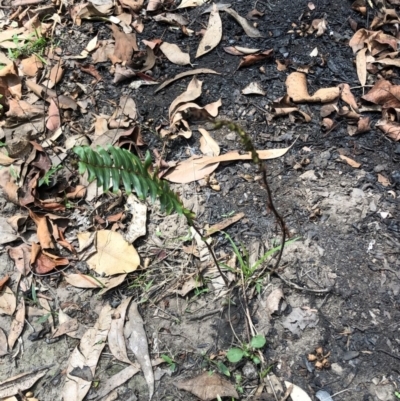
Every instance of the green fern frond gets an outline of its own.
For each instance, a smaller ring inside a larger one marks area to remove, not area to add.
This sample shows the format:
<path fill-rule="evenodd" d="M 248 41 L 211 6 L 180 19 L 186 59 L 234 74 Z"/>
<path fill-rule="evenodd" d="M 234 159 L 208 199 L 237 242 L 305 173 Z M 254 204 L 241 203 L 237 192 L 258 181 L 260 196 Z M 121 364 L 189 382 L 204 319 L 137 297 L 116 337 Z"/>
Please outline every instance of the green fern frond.
<path fill-rule="evenodd" d="M 193 225 L 194 214 L 183 206 L 182 202 L 177 194 L 171 190 L 167 182 L 158 178 L 155 174 L 148 173 L 152 162 L 149 150 L 147 151 L 143 162 L 135 155 L 125 149 L 109 146 L 105 149 L 99 146 L 95 151 L 88 146 L 78 146 L 73 149 L 74 153 L 78 155 L 79 159 L 79 174 L 84 174 L 87 170 L 89 183 L 97 179 L 97 186 L 102 186 L 104 191 L 107 192 L 112 184 L 113 192 L 117 192 L 121 183 L 129 195 L 134 189 L 139 199 L 145 200 L 149 195 L 153 203 L 158 198 L 160 202 L 162 210 L 169 214 L 174 211 L 185 216 L 189 224 Z"/>

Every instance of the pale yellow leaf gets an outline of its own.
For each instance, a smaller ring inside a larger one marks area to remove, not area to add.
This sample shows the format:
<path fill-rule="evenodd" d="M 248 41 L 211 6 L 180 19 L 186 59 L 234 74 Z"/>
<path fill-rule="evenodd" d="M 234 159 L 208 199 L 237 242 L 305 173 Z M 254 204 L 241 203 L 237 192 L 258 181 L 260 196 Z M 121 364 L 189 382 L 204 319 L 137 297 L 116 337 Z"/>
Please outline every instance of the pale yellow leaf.
<path fill-rule="evenodd" d="M 365 86 L 366 82 L 367 75 L 366 62 L 366 54 L 367 48 L 363 48 L 357 53 L 356 58 L 356 66 L 358 78 L 362 86 Z"/>
<path fill-rule="evenodd" d="M 128 273 L 136 270 L 140 263 L 140 258 L 135 248 L 126 241 L 120 233 L 108 230 L 101 230 L 96 233 L 96 245 L 97 251 L 94 255 L 90 256 L 87 262 L 90 267 L 99 274 L 111 275 L 123 273 Z"/>
<path fill-rule="evenodd" d="M 197 58 L 207 53 L 216 47 L 219 43 L 222 37 L 222 22 L 217 8 L 214 3 L 213 8 L 210 14 L 207 30 L 206 30 L 205 34 L 201 40 L 196 54 L 196 58 Z"/>
<path fill-rule="evenodd" d="M 209 132 L 202 128 L 198 129 L 202 136 L 200 139 L 200 149 L 204 155 L 211 156 L 218 156 L 220 153 L 220 148 L 218 144 L 211 136 Z"/>
<path fill-rule="evenodd" d="M 160 49 L 167 58 L 170 61 L 175 64 L 180 65 L 184 65 L 191 64 L 190 60 L 190 56 L 189 53 L 185 53 L 175 44 L 164 42 L 160 45 Z"/>

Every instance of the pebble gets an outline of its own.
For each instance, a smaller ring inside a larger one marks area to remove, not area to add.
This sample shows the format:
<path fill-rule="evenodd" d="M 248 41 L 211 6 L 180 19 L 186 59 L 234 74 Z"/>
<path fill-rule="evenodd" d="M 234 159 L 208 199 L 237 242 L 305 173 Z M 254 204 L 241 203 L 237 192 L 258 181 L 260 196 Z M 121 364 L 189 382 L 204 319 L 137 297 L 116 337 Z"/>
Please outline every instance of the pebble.
<path fill-rule="evenodd" d="M 344 372 L 344 369 L 337 363 L 332 363 L 331 368 L 332 372 L 335 374 L 339 376 L 342 376 Z"/>
<path fill-rule="evenodd" d="M 360 353 L 357 351 L 348 351 L 344 353 L 343 358 L 345 361 L 349 361 L 358 357 Z"/>
<path fill-rule="evenodd" d="M 400 185 L 400 170 L 396 170 L 398 171 L 393 171 L 391 174 L 392 181 L 396 184 Z"/>
<path fill-rule="evenodd" d="M 300 177 L 301 179 L 306 180 L 316 181 L 317 180 L 317 176 L 315 174 L 314 170 L 310 170 L 300 175 Z"/>
<path fill-rule="evenodd" d="M 385 165 L 378 165 L 374 167 L 374 172 L 379 173 L 386 170 L 387 168 L 387 166 Z"/>
<path fill-rule="evenodd" d="M 247 362 L 242 369 L 243 376 L 250 380 L 254 380 L 258 378 L 258 374 L 257 370 L 253 364 L 249 362 Z"/>

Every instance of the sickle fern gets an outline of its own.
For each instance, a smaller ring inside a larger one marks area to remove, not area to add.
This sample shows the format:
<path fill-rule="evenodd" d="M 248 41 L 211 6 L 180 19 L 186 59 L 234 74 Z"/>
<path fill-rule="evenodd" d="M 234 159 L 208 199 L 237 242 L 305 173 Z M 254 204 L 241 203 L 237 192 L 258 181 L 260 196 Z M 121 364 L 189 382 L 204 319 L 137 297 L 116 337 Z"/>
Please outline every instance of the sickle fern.
<path fill-rule="evenodd" d="M 129 195 L 134 189 L 139 199 L 144 200 L 149 196 L 153 203 L 158 197 L 162 210 L 169 214 L 174 211 L 179 214 L 184 215 L 190 225 L 193 225 L 194 214 L 183 206 L 182 202 L 177 194 L 171 190 L 167 182 L 158 178 L 156 174 L 148 173 L 152 162 L 149 150 L 146 153 L 144 162 L 126 149 L 110 146 L 105 149 L 101 147 L 94 150 L 88 146 L 80 146 L 73 149 L 74 153 L 78 155 L 79 159 L 79 174 L 84 174 L 87 170 L 89 183 L 97 179 L 97 186 L 102 186 L 104 191 L 107 192 L 112 184 L 113 192 L 117 192 L 121 183 Z"/>

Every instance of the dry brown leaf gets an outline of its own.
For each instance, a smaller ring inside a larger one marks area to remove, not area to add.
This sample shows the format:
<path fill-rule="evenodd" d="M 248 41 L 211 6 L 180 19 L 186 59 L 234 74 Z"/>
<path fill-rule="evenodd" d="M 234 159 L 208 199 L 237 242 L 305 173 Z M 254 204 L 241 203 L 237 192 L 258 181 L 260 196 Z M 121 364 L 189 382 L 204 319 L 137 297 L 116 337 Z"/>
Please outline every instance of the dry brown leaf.
<path fill-rule="evenodd" d="M 167 172 L 164 177 L 169 181 L 177 183 L 187 183 L 199 180 L 215 171 L 220 162 L 243 160 L 251 160 L 251 157 L 250 153 L 241 154 L 238 152 L 230 152 L 223 155 L 213 157 L 203 156 L 194 156 L 182 162 L 178 162 L 175 168 Z M 291 147 L 280 149 L 263 150 L 257 151 L 260 159 L 264 160 L 277 158 L 283 156 Z"/>
<path fill-rule="evenodd" d="M 15 162 L 16 160 L 4 154 L 5 153 L 0 152 L 0 165 L 3 166 L 8 166 Z"/>
<path fill-rule="evenodd" d="M 354 111 L 358 113 L 358 108 L 356 100 L 354 96 L 351 91 L 349 84 L 340 84 L 339 86 L 341 99 L 351 107 Z"/>
<path fill-rule="evenodd" d="M 224 8 L 223 11 L 224 11 L 233 17 L 241 26 L 245 32 L 247 36 L 251 37 L 252 38 L 259 38 L 263 37 L 263 36 L 260 31 L 251 25 L 246 19 L 242 17 L 235 11 L 229 8 Z"/>
<path fill-rule="evenodd" d="M 140 263 L 139 255 L 138 254 L 134 247 L 127 242 L 120 233 L 108 230 L 101 230 L 96 233 L 96 245 L 97 251 L 94 255 L 90 256 L 87 262 L 91 269 L 95 270 L 99 274 L 111 275 L 123 273 L 128 273 L 136 270 Z"/>
<path fill-rule="evenodd" d="M 54 249 L 55 247 L 50 233 L 46 216 L 42 215 L 38 215 L 33 212 L 34 211 L 29 210 L 29 212 L 30 216 L 35 223 L 37 227 L 37 235 L 42 249 Z"/>
<path fill-rule="evenodd" d="M 367 71 L 366 54 L 367 48 L 363 48 L 357 53 L 356 58 L 356 66 L 358 78 L 362 86 L 365 86 L 367 77 Z"/>
<path fill-rule="evenodd" d="M 388 121 L 388 120 L 384 118 L 377 122 L 376 126 L 390 138 L 394 140 L 395 141 L 400 141 L 400 123 Z"/>
<path fill-rule="evenodd" d="M 332 119 L 328 118 L 323 118 L 322 122 L 321 123 L 322 130 L 325 132 L 328 131 L 330 131 L 334 125 L 334 121 Z"/>
<path fill-rule="evenodd" d="M 35 55 L 31 55 L 31 56 L 27 58 L 22 60 L 20 66 L 21 64 L 21 69 L 24 75 L 31 77 L 35 77 L 39 69 L 43 68 L 43 64 L 39 58 Z"/>
<path fill-rule="evenodd" d="M 361 165 L 361 163 L 359 163 L 352 159 L 348 157 L 343 155 L 339 155 L 339 157 L 352 167 L 355 168 L 359 168 Z"/>
<path fill-rule="evenodd" d="M 133 120 L 136 120 L 138 116 L 138 113 L 136 104 L 133 98 L 128 96 L 121 96 L 119 104 L 123 114 L 124 114 Z"/>
<path fill-rule="evenodd" d="M 191 81 L 188 86 L 187 90 L 176 98 L 171 104 L 169 108 L 169 117 L 171 122 L 175 112 L 180 105 L 186 103 L 191 102 L 196 99 L 201 95 L 202 87 L 202 81 L 197 80 L 197 77 L 193 77 Z"/>
<path fill-rule="evenodd" d="M 62 66 L 62 61 L 61 59 L 51 68 L 49 76 L 50 81 L 54 84 L 56 84 L 60 82 L 63 76 L 65 71 L 63 67 Z"/>
<path fill-rule="evenodd" d="M 53 99 L 50 99 L 50 102 L 48 110 L 48 118 L 46 123 L 46 127 L 48 130 L 53 132 L 57 130 L 61 125 L 61 119 L 58 106 L 57 105 Z"/>
<path fill-rule="evenodd" d="M 129 297 L 122 300 L 119 306 L 114 310 L 110 330 L 108 334 L 108 345 L 113 356 L 118 360 L 128 364 L 132 364 L 128 357 L 126 347 L 124 333 L 125 318 L 128 307 L 133 297 Z"/>
<path fill-rule="evenodd" d="M 366 100 L 375 104 L 383 105 L 383 108 L 400 108 L 400 85 L 393 85 L 387 80 L 382 79 L 377 81 L 373 87 L 366 95 L 362 96 L 362 99 Z"/>
<path fill-rule="evenodd" d="M 208 25 L 205 34 L 202 38 L 200 42 L 199 46 L 197 50 L 196 57 L 197 58 L 207 53 L 213 49 L 218 45 L 222 38 L 222 22 L 217 8 L 214 3 L 212 10 L 210 14 Z"/>
<path fill-rule="evenodd" d="M 16 312 L 11 323 L 11 326 L 8 338 L 8 346 L 10 350 L 12 350 L 16 341 L 17 341 L 23 330 L 25 321 L 25 305 L 23 297 L 21 297 L 18 304 L 16 311 Z"/>
<path fill-rule="evenodd" d="M 215 74 L 220 75 L 219 73 L 213 70 L 205 68 L 199 68 L 201 69 L 197 69 L 181 73 L 170 79 L 165 81 L 155 90 L 155 94 L 156 93 L 162 89 L 169 85 L 173 82 L 184 77 L 193 75 L 206 74 Z"/>
<path fill-rule="evenodd" d="M 252 82 L 246 86 L 241 92 L 245 95 L 252 95 L 252 94 L 265 96 L 266 93 L 261 86 L 261 84 L 257 82 Z"/>
<path fill-rule="evenodd" d="M 214 373 L 205 372 L 193 378 L 180 381 L 173 384 L 178 388 L 190 392 L 204 401 L 210 401 L 215 400 L 218 396 L 222 398 L 227 397 L 239 398 L 233 383 L 227 380 L 218 374 Z"/>
<path fill-rule="evenodd" d="M 2 290 L 5 284 L 10 278 L 10 277 L 11 276 L 7 275 L 6 276 L 0 279 L 0 291 Z"/>
<path fill-rule="evenodd" d="M 389 180 L 389 179 L 382 175 L 383 174 L 378 173 L 378 182 L 382 184 L 383 186 L 387 187 L 391 185 L 390 181 Z"/>
<path fill-rule="evenodd" d="M 154 20 L 158 22 L 164 22 L 172 25 L 183 26 L 187 25 L 190 23 L 189 22 L 186 18 L 179 14 L 171 13 L 166 12 L 166 13 L 159 14 L 153 17 Z"/>
<path fill-rule="evenodd" d="M 39 251 L 37 255 L 35 255 L 35 259 L 31 258 L 31 264 L 33 268 L 35 273 L 40 274 L 46 274 L 52 271 L 57 267 L 62 266 L 66 266 L 69 264 L 69 260 L 66 258 L 56 256 L 45 251 Z M 34 252 L 35 244 L 32 244 L 32 253 Z"/>
<path fill-rule="evenodd" d="M 112 33 L 115 40 L 115 46 L 113 56 L 117 59 L 121 60 L 122 62 L 126 62 L 132 59 L 133 52 L 139 50 L 137 45 L 135 33 L 130 33 L 128 34 L 120 31 L 116 25 L 112 24 L 111 27 Z"/>
<path fill-rule="evenodd" d="M 254 49 L 246 48 L 238 46 L 228 46 L 230 47 L 225 47 L 223 48 L 225 52 L 232 55 L 241 56 L 252 54 L 254 54 L 260 52 L 260 49 Z"/>
<path fill-rule="evenodd" d="M 245 67 L 250 66 L 258 62 L 264 61 L 267 59 L 271 58 L 273 54 L 273 49 L 269 49 L 259 53 L 247 55 L 241 58 L 238 68 L 238 69 L 241 68 Z"/>
<path fill-rule="evenodd" d="M 155 381 L 151 361 L 149 354 L 147 337 L 144 328 L 144 322 L 138 310 L 138 306 L 136 302 L 131 302 L 128 314 L 128 320 L 125 325 L 124 334 L 129 344 L 129 347 L 134 354 L 137 360 L 140 365 L 148 386 L 149 392 L 149 400 L 151 400 L 154 393 L 154 385 Z"/>
<path fill-rule="evenodd" d="M 314 102 L 329 103 L 339 97 L 340 91 L 339 87 L 324 88 L 317 90 L 313 95 L 309 95 L 307 87 L 307 82 L 305 74 L 300 72 L 293 72 L 286 78 L 287 93 L 292 100 L 297 103 L 306 102 Z"/>
<path fill-rule="evenodd" d="M 227 227 L 235 223 L 244 217 L 246 215 L 242 212 L 234 215 L 220 222 L 209 227 L 206 231 L 205 235 L 206 237 L 225 229 Z"/>
<path fill-rule="evenodd" d="M 10 248 L 8 250 L 9 257 L 14 260 L 15 268 L 24 276 L 28 275 L 30 271 L 30 263 L 31 247 L 24 243 L 16 247 Z"/>
<path fill-rule="evenodd" d="M 14 294 L 11 289 L 7 286 L 3 286 L 3 287 L 0 291 L 0 314 L 5 314 L 11 316 L 15 312 L 16 306 L 16 298 Z"/>
<path fill-rule="evenodd" d="M 209 132 L 202 128 L 198 129 L 202 136 L 200 139 L 200 149 L 204 155 L 209 156 L 218 156 L 220 153 L 220 148 L 218 144 L 212 137 Z"/>
<path fill-rule="evenodd" d="M 149 11 L 155 11 L 159 8 L 160 8 L 162 4 L 162 0 L 149 0 L 147 6 L 146 10 Z"/>
<path fill-rule="evenodd" d="M 61 395 L 63 400 L 72 400 L 79 401 L 83 400 L 91 387 L 92 381 L 83 378 L 73 374 L 75 369 L 78 367 L 81 369 L 87 368 L 91 374 L 91 377 L 94 377 L 96 367 L 101 354 L 106 342 L 111 323 L 111 307 L 107 304 L 101 311 L 98 319 L 94 327 L 87 330 L 83 336 L 79 345 L 71 352 L 66 373 L 66 377 L 63 390 Z"/>
<path fill-rule="evenodd" d="M 20 100 L 22 96 L 22 89 L 21 78 L 19 77 L 18 70 L 15 63 L 11 63 L 0 69 L 0 88 L 3 95 L 8 97 L 11 96 L 17 100 Z"/>
<path fill-rule="evenodd" d="M 32 81 L 27 80 L 25 83 L 27 87 L 31 90 L 38 96 L 44 99 L 48 102 L 52 99 L 57 99 L 58 106 L 64 109 L 68 109 L 69 108 L 75 110 L 78 108 L 77 103 L 71 98 L 67 96 L 60 94 L 55 91 L 38 84 Z"/>
<path fill-rule="evenodd" d="M 21 393 L 26 390 L 32 388 L 37 381 L 47 373 L 49 367 L 45 367 L 43 368 L 37 368 L 27 373 L 22 373 L 8 379 L 0 383 L 0 398 L 4 401 L 13 401 L 13 398 L 8 398 Z M 33 400 L 28 400 L 29 401 L 35 401 Z M 17 399 L 14 397 L 15 401 Z"/>
<path fill-rule="evenodd" d="M 121 0 L 121 4 L 126 7 L 131 9 L 133 12 L 138 13 L 142 9 L 144 2 L 144 0 Z"/>
<path fill-rule="evenodd" d="M 182 1 L 178 7 L 177 8 L 177 9 L 181 8 L 196 7 L 205 4 L 207 0 L 182 0 Z"/>
<path fill-rule="evenodd" d="M 355 1 L 354 1 L 351 7 L 353 10 L 357 11 L 363 15 L 364 16 L 366 15 L 367 11 L 366 1 L 364 0 L 357 0 Z"/>
<path fill-rule="evenodd" d="M 101 277 L 95 278 L 94 278 L 90 276 L 78 273 L 74 274 L 70 274 L 65 276 L 65 281 L 69 284 L 77 288 L 103 288 L 107 281 L 107 279 Z"/>
<path fill-rule="evenodd" d="M 190 56 L 189 53 L 185 53 L 175 44 L 164 42 L 160 45 L 160 49 L 167 58 L 170 61 L 175 64 L 180 65 L 186 65 L 191 64 L 190 60 Z"/>
<path fill-rule="evenodd" d="M 124 282 L 127 276 L 127 274 L 124 274 L 109 278 L 104 283 L 106 287 L 105 287 L 98 292 L 99 297 L 100 296 L 103 295 L 110 290 L 117 287 Z"/>
<path fill-rule="evenodd" d="M 0 217 L 0 244 L 5 244 L 16 240 L 20 238 L 17 232 L 15 232 L 13 228 L 8 221 L 9 220 L 3 217 Z"/>
<path fill-rule="evenodd" d="M 357 123 L 357 126 L 349 125 L 348 128 L 348 132 L 350 136 L 356 135 L 370 131 L 371 127 L 370 126 L 370 117 L 366 116 L 364 116 L 359 119 Z"/>

